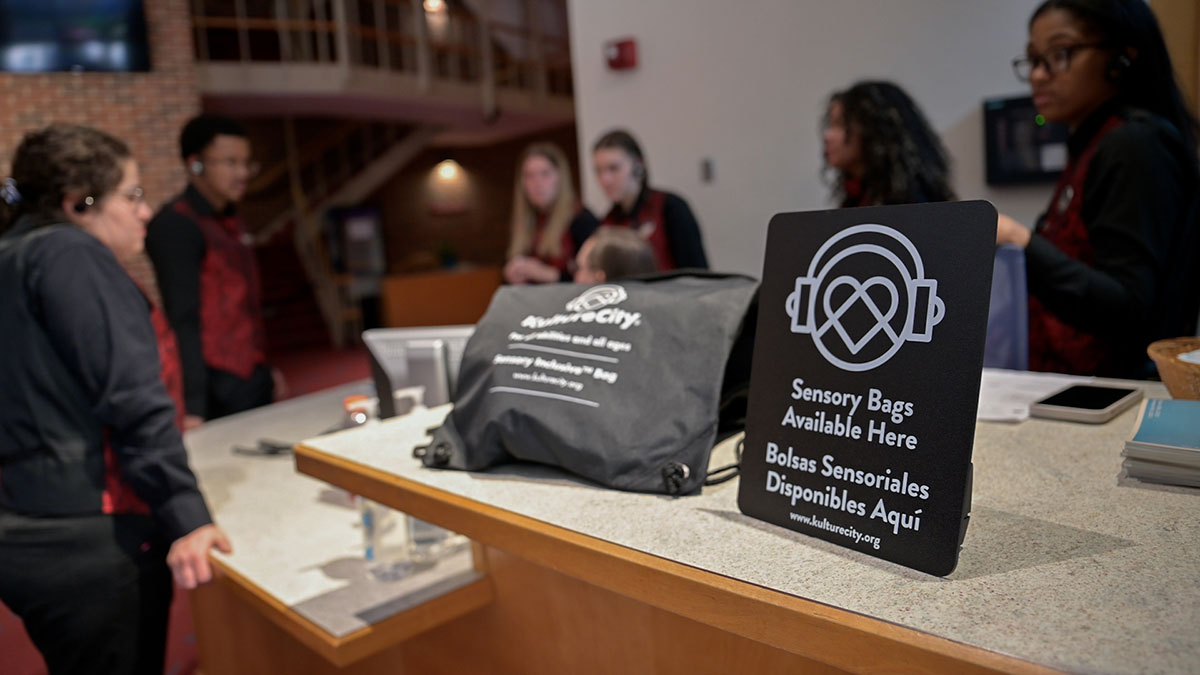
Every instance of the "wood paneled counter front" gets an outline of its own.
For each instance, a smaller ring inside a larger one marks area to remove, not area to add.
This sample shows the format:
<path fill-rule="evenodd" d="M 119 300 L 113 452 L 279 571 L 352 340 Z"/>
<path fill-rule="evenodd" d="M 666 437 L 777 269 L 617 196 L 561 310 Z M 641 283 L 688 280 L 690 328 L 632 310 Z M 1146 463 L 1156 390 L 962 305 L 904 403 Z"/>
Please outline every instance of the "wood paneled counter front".
<path fill-rule="evenodd" d="M 933 577 L 742 516 L 736 507 L 736 480 L 681 499 L 600 489 L 543 466 L 516 465 L 482 473 L 428 470 L 411 457 L 411 448 L 446 413 L 445 408 L 304 442 L 296 448 L 298 470 L 464 534 L 483 544 L 493 603 L 410 640 L 393 653 L 405 672 L 573 673 L 582 672 L 1042 672 L 1050 670 L 1094 672 L 1195 672 L 1200 660 L 1200 492 L 1118 483 L 1121 448 L 1134 423 L 1133 410 L 1102 426 L 1033 420 L 1017 424 L 980 423 L 976 432 L 973 511 L 959 566 L 948 578 Z M 1160 386 L 1151 385 L 1149 395 L 1164 395 Z"/>

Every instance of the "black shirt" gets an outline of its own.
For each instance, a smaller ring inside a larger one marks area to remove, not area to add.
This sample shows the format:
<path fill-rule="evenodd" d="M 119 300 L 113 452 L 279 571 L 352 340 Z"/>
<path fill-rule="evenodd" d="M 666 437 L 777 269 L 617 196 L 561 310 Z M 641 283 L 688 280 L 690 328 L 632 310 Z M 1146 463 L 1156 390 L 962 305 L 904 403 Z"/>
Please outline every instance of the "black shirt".
<path fill-rule="evenodd" d="M 145 243 L 146 252 L 153 263 L 167 318 L 176 335 L 183 375 L 185 400 L 188 414 L 208 418 L 209 376 L 203 353 L 200 316 L 201 296 L 201 268 L 208 249 L 207 241 L 199 226 L 191 218 L 171 208 L 176 200 L 171 200 L 159 211 L 148 225 Z M 202 216 L 232 216 L 233 205 L 219 214 L 192 185 L 178 199 L 184 199 L 193 212 Z"/>
<path fill-rule="evenodd" d="M 1195 149 L 1186 147 L 1181 135 L 1165 121 L 1147 112 L 1105 105 L 1075 130 L 1069 142 L 1069 152 L 1076 157 L 1091 143 L 1114 112 L 1127 121 L 1102 137 L 1087 170 L 1082 192 L 1081 213 L 1094 254 L 1090 264 L 1075 258 L 1035 233 L 1026 248 L 1027 275 L 1030 292 L 1062 321 L 1084 332 L 1111 337 L 1131 351 L 1130 360 L 1145 362 L 1145 347 L 1152 340 L 1193 334 L 1200 309 L 1200 223 L 1196 217 L 1200 204 L 1200 190 Z"/>
<path fill-rule="evenodd" d="M 212 521 L 190 470 L 171 400 L 161 380 L 159 355 L 147 300 L 109 250 L 99 240 L 73 225 L 54 225 L 30 232 L 33 223 L 23 220 L 0 240 L 0 346 L 0 372 L 5 373 L 0 391 L 0 508 L 32 516 L 72 516 L 105 512 L 106 475 L 105 447 L 111 448 L 124 481 L 149 508 L 172 541 Z"/>
<path fill-rule="evenodd" d="M 661 191 L 664 195 L 663 214 L 663 228 L 671 255 L 677 268 L 687 268 L 708 269 L 708 263 L 698 222 L 686 201 L 674 193 Z M 643 188 L 629 214 L 618 204 L 614 204 L 603 222 L 610 223 L 628 223 L 636 228 L 636 223 L 632 223 L 633 217 L 641 212 L 651 188 Z"/>

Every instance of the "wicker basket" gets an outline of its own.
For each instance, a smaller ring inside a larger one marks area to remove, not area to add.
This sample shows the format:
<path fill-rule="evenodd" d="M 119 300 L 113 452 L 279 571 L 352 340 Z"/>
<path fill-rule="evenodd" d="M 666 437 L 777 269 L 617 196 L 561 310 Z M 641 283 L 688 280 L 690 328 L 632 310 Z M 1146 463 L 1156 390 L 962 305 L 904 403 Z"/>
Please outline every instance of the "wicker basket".
<path fill-rule="evenodd" d="M 1167 389 L 1174 398 L 1183 399 L 1200 400 L 1200 364 L 1186 362 L 1176 357 L 1179 354 L 1200 349 L 1200 337 L 1183 337 L 1160 340 L 1149 345 L 1147 352 L 1157 366 L 1158 372 Z"/>

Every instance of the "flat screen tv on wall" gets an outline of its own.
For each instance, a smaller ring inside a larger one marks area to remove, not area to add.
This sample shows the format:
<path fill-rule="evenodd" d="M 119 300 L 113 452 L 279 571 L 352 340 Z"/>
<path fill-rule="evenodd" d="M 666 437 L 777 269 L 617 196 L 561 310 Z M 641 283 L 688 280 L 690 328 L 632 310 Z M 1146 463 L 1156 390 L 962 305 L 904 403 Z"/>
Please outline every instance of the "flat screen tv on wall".
<path fill-rule="evenodd" d="M 110 72 L 151 70 L 143 0 L 0 0 L 0 71 L 27 73 L 66 71 L 95 71 Z"/>
<path fill-rule="evenodd" d="M 989 185 L 1008 185 L 1056 181 L 1068 160 L 1068 131 L 1064 125 L 1049 123 L 1040 115 L 1029 96 L 1010 97 L 984 100 L 984 122 L 986 157 L 986 180 Z"/>

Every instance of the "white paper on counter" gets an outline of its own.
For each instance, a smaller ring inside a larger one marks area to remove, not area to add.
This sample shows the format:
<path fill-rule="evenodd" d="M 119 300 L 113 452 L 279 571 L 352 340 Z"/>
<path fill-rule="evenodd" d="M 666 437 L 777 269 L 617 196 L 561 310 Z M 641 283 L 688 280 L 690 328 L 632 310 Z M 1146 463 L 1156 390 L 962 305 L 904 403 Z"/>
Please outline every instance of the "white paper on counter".
<path fill-rule="evenodd" d="M 977 419 L 985 421 L 1019 422 L 1029 418 L 1029 406 L 1040 399 L 1071 384 L 1092 382 L 1094 377 L 983 368 Z"/>

